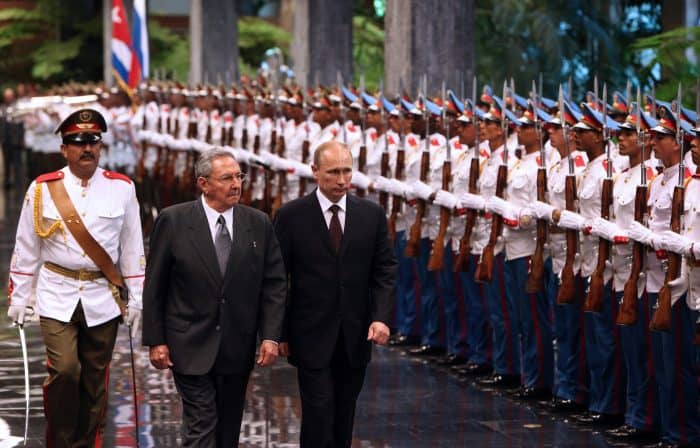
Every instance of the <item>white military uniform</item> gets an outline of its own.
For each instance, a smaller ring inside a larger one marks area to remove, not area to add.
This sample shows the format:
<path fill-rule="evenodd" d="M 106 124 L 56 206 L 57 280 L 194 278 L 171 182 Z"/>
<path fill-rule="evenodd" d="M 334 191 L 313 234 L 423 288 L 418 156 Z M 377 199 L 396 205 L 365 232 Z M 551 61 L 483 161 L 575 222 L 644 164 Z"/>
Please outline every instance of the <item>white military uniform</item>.
<path fill-rule="evenodd" d="M 28 305 L 32 287 L 36 275 L 36 311 L 40 316 L 68 323 L 80 301 L 82 305 L 87 325 L 93 327 L 111 320 L 120 315 L 120 311 L 105 278 L 88 281 L 76 280 L 48 270 L 42 263 L 49 262 L 71 270 L 99 271 L 98 267 L 85 253 L 62 221 L 58 211 L 52 200 L 45 182 L 35 182 L 30 185 L 21 211 L 10 271 L 10 304 L 19 306 Z M 120 269 L 130 293 L 130 299 L 140 304 L 144 279 L 145 261 L 138 205 L 133 184 L 120 175 L 98 168 L 85 187 L 81 186 L 81 180 L 73 175 L 65 166 L 60 172 L 66 189 L 87 230 L 105 250 Z M 57 222 L 63 227 L 45 238 L 38 236 L 36 225 L 40 226 L 43 233 Z M 34 204 L 39 194 L 42 203 Z"/>

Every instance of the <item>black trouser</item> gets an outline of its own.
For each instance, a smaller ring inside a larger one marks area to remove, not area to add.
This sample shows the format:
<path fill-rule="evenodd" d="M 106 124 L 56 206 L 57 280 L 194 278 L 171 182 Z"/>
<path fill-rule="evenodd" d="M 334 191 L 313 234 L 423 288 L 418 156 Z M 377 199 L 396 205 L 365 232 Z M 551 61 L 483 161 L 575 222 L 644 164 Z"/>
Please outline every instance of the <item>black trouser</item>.
<path fill-rule="evenodd" d="M 366 370 L 366 365 L 359 368 L 350 366 L 341 331 L 338 337 L 335 350 L 329 366 L 321 369 L 311 369 L 298 366 L 298 377 L 302 406 L 301 440 L 301 448 L 334 448 L 351 446 L 356 402 L 362 387 Z"/>
<path fill-rule="evenodd" d="M 245 403 L 245 394 L 250 373 L 218 375 L 213 367 L 210 373 L 203 375 L 184 375 L 173 371 L 174 380 L 183 403 L 183 447 L 210 448 L 229 448 L 238 446 L 241 422 Z"/>

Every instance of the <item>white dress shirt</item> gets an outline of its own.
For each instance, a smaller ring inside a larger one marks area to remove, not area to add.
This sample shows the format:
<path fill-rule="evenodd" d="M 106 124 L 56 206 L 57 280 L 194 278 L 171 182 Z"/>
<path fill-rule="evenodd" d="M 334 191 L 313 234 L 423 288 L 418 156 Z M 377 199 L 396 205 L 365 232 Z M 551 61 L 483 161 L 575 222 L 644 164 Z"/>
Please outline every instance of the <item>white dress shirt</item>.
<path fill-rule="evenodd" d="M 223 215 L 225 220 L 227 229 L 230 237 L 233 238 L 233 228 L 232 224 L 233 214 L 233 207 L 228 209 L 223 212 L 219 212 L 209 206 L 206 201 L 206 200 L 203 194 L 201 198 L 205 213 L 208 223 L 213 243 L 216 241 L 217 227 L 218 226 L 217 221 L 220 215 Z"/>
<path fill-rule="evenodd" d="M 316 191 L 316 195 L 323 213 L 327 227 L 329 228 L 333 213 L 329 210 L 332 205 L 337 205 L 341 208 L 338 212 L 338 217 L 340 222 L 341 228 L 344 233 L 346 211 L 346 207 L 347 195 L 344 195 L 338 202 L 334 203 L 329 199 L 317 188 Z"/>

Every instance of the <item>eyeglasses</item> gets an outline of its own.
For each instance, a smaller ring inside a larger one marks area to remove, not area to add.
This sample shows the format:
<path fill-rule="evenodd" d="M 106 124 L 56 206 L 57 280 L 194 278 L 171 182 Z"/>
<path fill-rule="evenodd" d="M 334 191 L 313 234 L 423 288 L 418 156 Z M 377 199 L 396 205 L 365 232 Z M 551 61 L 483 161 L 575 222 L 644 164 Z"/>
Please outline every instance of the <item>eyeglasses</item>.
<path fill-rule="evenodd" d="M 230 175 L 225 175 L 215 179 L 217 181 L 224 184 L 230 184 L 234 182 L 236 180 L 242 183 L 246 180 L 247 176 L 247 173 L 241 172 L 236 174 Z M 211 176 L 206 176 L 205 178 L 209 180 Z"/>

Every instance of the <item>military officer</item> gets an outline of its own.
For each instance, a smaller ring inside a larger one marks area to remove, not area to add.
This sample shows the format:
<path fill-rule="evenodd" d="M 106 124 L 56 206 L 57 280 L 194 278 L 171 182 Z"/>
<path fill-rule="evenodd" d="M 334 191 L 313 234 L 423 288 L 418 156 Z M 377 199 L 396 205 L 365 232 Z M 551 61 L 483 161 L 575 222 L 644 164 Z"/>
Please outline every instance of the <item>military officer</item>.
<path fill-rule="evenodd" d="M 145 264 L 138 204 L 133 184 L 128 177 L 98 168 L 101 135 L 106 129 L 104 118 L 94 109 L 80 109 L 67 117 L 56 130 L 62 138 L 61 150 L 68 164 L 61 170 L 39 176 L 29 187 L 20 215 L 15 246 L 10 267 L 10 287 L 8 316 L 15 322 L 23 323 L 29 298 L 36 277 L 36 311 L 39 315 L 43 339 L 47 349 L 48 378 L 44 381 L 45 413 L 47 420 L 47 445 L 56 447 L 99 446 L 100 432 L 107 403 L 106 378 L 124 305 L 116 287 L 97 266 L 90 249 L 85 250 L 83 238 L 73 233 L 66 220 L 74 219 L 86 229 L 109 258 L 107 262 L 117 264 L 129 293 L 130 301 L 127 319 L 136 333 L 140 320 L 141 296 Z M 61 210 L 66 203 L 78 213 L 65 217 Z"/>

